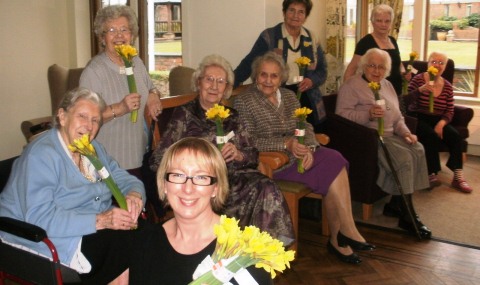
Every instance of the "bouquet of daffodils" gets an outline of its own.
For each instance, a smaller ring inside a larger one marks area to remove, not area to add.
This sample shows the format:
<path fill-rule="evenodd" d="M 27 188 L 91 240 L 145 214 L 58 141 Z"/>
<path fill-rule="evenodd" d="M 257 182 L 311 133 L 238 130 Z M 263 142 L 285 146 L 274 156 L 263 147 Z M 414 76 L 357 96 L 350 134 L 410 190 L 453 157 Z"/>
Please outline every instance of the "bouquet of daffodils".
<path fill-rule="evenodd" d="M 262 232 L 254 226 L 248 226 L 242 231 L 238 225 L 238 221 L 234 218 L 228 218 L 223 214 L 220 219 L 220 224 L 215 225 L 214 230 L 217 240 L 215 251 L 212 256 L 208 256 L 197 268 L 193 276 L 194 280 L 188 285 L 199 285 L 203 284 L 214 285 L 221 285 L 234 278 L 241 284 L 254 284 L 256 283 L 252 277 L 248 275 L 246 279 L 237 278 L 238 274 L 248 272 L 243 269 L 253 265 L 258 268 L 262 268 L 271 274 L 272 280 L 276 275 L 276 271 L 283 272 L 290 264 L 294 257 L 295 252 L 291 250 L 285 251 L 283 243 L 278 240 L 273 238 L 266 232 Z"/>
<path fill-rule="evenodd" d="M 434 81 L 436 76 L 438 73 L 438 69 L 433 66 L 430 66 L 427 70 L 427 71 L 429 75 L 429 85 L 432 86 L 434 85 Z M 434 112 L 434 96 L 433 92 L 430 92 L 429 97 L 429 112 L 432 113 Z"/>
<path fill-rule="evenodd" d="M 295 81 L 299 83 L 302 81 L 303 81 L 303 77 L 305 73 L 306 68 L 308 67 L 311 61 L 308 57 L 303 56 L 296 59 L 295 62 L 297 65 L 299 69 L 299 75 L 296 79 Z M 300 100 L 301 94 L 301 93 L 298 89 L 296 95 L 298 100 Z"/>
<path fill-rule="evenodd" d="M 417 70 L 413 68 L 413 61 L 417 59 L 418 55 L 415 51 L 412 51 L 409 55 L 409 61 L 406 68 L 406 73 L 411 72 L 414 74 L 418 73 L 417 72 Z M 403 76 L 402 89 L 402 94 L 405 95 L 408 93 L 408 82 Z"/>
<path fill-rule="evenodd" d="M 137 91 L 133 70 L 133 60 L 132 62 L 133 57 L 137 55 L 137 50 L 130 45 L 118 45 L 114 47 L 118 54 L 124 62 L 125 66 L 125 72 L 127 76 L 127 80 L 130 93 L 136 93 Z M 138 114 L 138 110 L 132 110 L 130 117 L 131 122 L 136 123 Z"/>
<path fill-rule="evenodd" d="M 75 140 L 68 146 L 69 150 L 73 152 L 77 152 L 86 157 L 87 157 L 92 164 L 95 168 L 102 179 L 104 181 L 116 200 L 120 208 L 128 211 L 126 200 L 124 196 L 113 179 L 100 160 L 99 160 L 94 147 L 90 142 L 88 134 L 84 134 L 81 138 Z"/>
<path fill-rule="evenodd" d="M 306 107 L 302 107 L 304 108 L 299 108 L 295 110 L 294 115 L 295 118 L 297 118 L 297 127 L 295 131 L 295 136 L 300 144 L 304 144 L 305 132 L 305 125 L 307 116 L 312 113 L 312 110 Z M 298 160 L 297 158 L 297 169 L 298 173 L 304 173 L 305 171 L 304 167 L 303 166 L 303 159 L 299 158 Z"/>
<path fill-rule="evenodd" d="M 378 105 L 385 105 L 384 100 L 381 100 L 380 98 L 379 91 L 381 88 L 381 87 L 380 83 L 374 82 L 373 81 L 368 83 L 369 88 L 371 89 L 374 94 L 377 106 Z M 378 134 L 381 136 L 383 136 L 384 132 L 384 121 L 383 117 L 379 118 L 378 119 Z"/>
<path fill-rule="evenodd" d="M 215 122 L 216 126 L 216 139 L 217 147 L 218 147 L 220 151 L 223 147 L 223 145 L 229 140 L 224 136 L 223 123 L 224 119 L 226 119 L 230 114 L 230 110 L 225 108 L 226 107 L 216 104 L 214 106 L 206 111 L 206 118 Z"/>

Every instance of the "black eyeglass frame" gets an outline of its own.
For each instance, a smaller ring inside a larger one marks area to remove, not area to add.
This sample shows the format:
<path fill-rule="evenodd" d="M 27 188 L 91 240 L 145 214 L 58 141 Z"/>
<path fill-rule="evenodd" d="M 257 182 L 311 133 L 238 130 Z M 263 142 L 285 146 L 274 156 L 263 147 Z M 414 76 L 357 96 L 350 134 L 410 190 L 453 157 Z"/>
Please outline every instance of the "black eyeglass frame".
<path fill-rule="evenodd" d="M 164 177 L 166 181 L 171 183 L 178 184 L 186 184 L 189 179 L 190 179 L 193 185 L 202 186 L 210 186 L 216 183 L 217 183 L 217 178 L 212 176 L 207 175 L 203 175 L 189 176 L 179 173 L 167 172 L 169 173 L 165 173 Z M 210 184 L 204 184 L 206 185 L 194 183 L 194 179 L 195 177 L 206 177 L 210 178 Z M 182 183 L 178 182 L 170 181 L 170 175 L 173 174 L 178 175 L 182 175 L 185 177 L 185 181 Z"/>

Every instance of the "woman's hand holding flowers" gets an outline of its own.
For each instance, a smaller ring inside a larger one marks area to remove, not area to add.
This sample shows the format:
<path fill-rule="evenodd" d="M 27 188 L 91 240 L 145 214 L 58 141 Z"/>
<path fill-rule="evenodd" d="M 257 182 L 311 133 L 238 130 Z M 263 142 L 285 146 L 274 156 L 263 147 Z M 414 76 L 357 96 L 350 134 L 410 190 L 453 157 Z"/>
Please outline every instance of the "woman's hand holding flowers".
<path fill-rule="evenodd" d="M 238 150 L 235 145 L 229 142 L 223 146 L 223 147 L 221 151 L 223 157 L 227 163 L 232 161 L 234 160 L 238 161 L 242 161 L 244 158 L 244 157 L 241 151 Z"/>
<path fill-rule="evenodd" d="M 118 207 L 114 207 L 106 211 L 96 215 L 96 230 L 108 229 L 117 230 L 130 230 L 137 227 L 137 219 L 132 218 L 131 213 Z"/>
<path fill-rule="evenodd" d="M 374 120 L 374 119 L 383 117 L 385 112 L 381 105 L 373 105 L 369 112 L 370 114 L 370 120 Z"/>
<path fill-rule="evenodd" d="M 309 147 L 303 144 L 299 143 L 297 139 L 293 138 L 288 140 L 287 140 L 286 144 L 287 148 L 295 157 L 303 160 L 303 165 L 305 170 L 306 170 L 310 169 L 313 164 L 313 155 Z"/>
<path fill-rule="evenodd" d="M 128 207 L 128 211 L 130 212 L 132 219 L 136 221 L 140 215 L 143 209 L 143 202 L 141 194 L 135 191 L 131 191 L 125 196 L 127 203 Z"/>
<path fill-rule="evenodd" d="M 313 84 L 312 80 L 308 78 L 305 78 L 299 83 L 298 88 L 300 92 L 304 92 L 312 88 Z"/>

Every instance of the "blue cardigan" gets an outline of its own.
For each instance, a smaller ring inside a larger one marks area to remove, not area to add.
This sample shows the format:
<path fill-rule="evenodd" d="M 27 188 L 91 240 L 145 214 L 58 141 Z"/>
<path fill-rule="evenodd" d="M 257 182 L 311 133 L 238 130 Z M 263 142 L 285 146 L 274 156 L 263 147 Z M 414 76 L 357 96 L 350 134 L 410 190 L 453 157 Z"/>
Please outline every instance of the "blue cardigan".
<path fill-rule="evenodd" d="M 56 128 L 53 128 L 40 136 L 27 146 L 22 154 L 15 162 L 8 182 L 0 196 L 0 216 L 6 216 L 34 224 L 44 229 L 56 247 L 62 264 L 69 264 L 82 236 L 96 232 L 96 215 L 107 210 L 112 207 L 112 194 L 104 182 L 93 183 L 84 178 L 61 144 Z M 104 148 L 94 140 L 92 143 L 96 150 L 99 158 L 112 176 L 124 195 L 133 190 L 142 194 L 142 200 L 146 201 L 145 190 L 142 182 L 119 167 L 118 163 L 106 153 Z M 48 249 L 43 243 L 33 243 L 0 231 L 0 237 L 10 242 L 23 245 L 45 255 L 50 256 Z"/>

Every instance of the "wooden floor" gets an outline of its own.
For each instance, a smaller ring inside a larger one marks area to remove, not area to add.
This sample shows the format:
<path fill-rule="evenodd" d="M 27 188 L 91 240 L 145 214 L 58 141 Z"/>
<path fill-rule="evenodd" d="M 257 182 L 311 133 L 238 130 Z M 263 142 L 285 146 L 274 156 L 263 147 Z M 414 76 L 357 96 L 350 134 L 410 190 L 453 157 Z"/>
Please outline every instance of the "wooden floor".
<path fill-rule="evenodd" d="M 460 245 L 456 245 L 434 240 L 420 241 L 415 237 L 406 234 L 402 232 L 376 228 L 366 225 L 358 225 L 358 229 L 367 240 L 377 246 L 376 251 L 366 252 L 358 252 L 363 261 L 360 265 L 351 265 L 340 262 L 336 257 L 328 253 L 326 247 L 327 237 L 320 235 L 320 223 L 302 218 L 300 222 L 299 245 L 298 254 L 291 268 L 275 278 L 275 285 L 297 284 L 316 285 L 333 284 L 331 285 L 352 284 L 370 285 L 377 284 L 381 285 L 418 284 L 424 285 L 461 284 L 480 284 L 480 250 Z"/>

